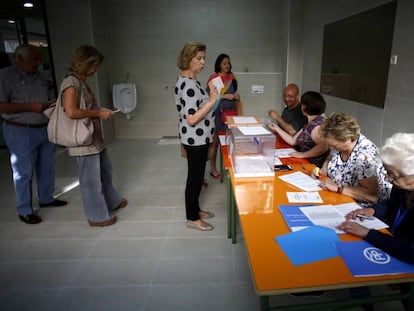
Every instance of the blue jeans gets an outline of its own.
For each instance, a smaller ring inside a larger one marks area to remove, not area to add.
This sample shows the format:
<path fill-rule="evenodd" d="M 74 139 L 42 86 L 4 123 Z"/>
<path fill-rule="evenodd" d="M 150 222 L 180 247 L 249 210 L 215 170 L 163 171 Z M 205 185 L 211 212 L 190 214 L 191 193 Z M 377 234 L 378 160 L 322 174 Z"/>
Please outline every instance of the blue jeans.
<path fill-rule="evenodd" d="M 27 215 L 33 213 L 32 202 L 32 182 L 33 174 L 35 174 L 37 183 L 37 191 L 39 203 L 44 204 L 52 202 L 53 200 L 55 172 L 54 165 L 54 157 L 55 145 L 49 142 L 47 132 L 47 127 L 37 128 L 20 127 L 3 122 L 3 133 L 5 142 L 9 150 L 10 156 L 10 161 L 13 172 L 13 177 L 18 213 L 20 215 Z"/>
<path fill-rule="evenodd" d="M 107 152 L 105 148 L 103 151 L 97 154 L 82 156 L 76 156 L 79 169 L 79 181 L 84 211 L 88 220 L 95 222 L 100 222 L 108 220 L 110 218 L 109 211 L 114 209 L 121 203 L 121 199 L 112 184 L 112 165 Z"/>

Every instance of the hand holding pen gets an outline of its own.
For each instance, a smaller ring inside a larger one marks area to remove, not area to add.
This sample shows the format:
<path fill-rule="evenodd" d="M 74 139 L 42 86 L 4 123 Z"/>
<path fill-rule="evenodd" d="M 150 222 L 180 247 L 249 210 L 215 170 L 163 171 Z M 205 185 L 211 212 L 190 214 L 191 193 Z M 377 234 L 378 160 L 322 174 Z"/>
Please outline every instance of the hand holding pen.
<path fill-rule="evenodd" d="M 371 208 L 367 207 L 369 208 L 365 208 L 357 209 L 347 214 L 345 217 L 348 220 L 353 220 L 358 219 L 362 221 L 365 219 L 370 220 L 374 218 L 375 210 L 376 209 Z"/>

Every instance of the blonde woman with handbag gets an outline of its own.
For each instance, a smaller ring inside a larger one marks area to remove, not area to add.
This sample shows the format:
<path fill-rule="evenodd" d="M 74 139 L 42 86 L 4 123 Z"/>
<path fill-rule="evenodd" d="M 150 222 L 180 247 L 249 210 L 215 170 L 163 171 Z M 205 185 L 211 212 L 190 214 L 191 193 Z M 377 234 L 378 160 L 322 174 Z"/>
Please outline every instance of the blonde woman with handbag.
<path fill-rule="evenodd" d="M 86 45 L 78 48 L 73 55 L 69 69 L 69 73 L 62 82 L 61 87 L 63 104 L 66 114 L 69 118 L 76 119 L 90 118 L 94 126 L 94 131 L 91 145 L 84 146 L 69 147 L 69 155 L 76 157 L 79 169 L 79 180 L 84 210 L 90 226 L 110 226 L 116 222 L 116 216 L 111 213 L 116 210 L 123 208 L 127 205 L 127 200 L 120 197 L 112 184 L 112 165 L 105 147 L 102 132 L 101 120 L 108 120 L 112 118 L 113 112 L 109 109 L 100 107 L 86 82 L 87 78 L 95 74 L 98 67 L 103 61 L 103 56 L 95 47 Z M 86 109 L 81 108 L 81 101 L 85 102 Z"/>

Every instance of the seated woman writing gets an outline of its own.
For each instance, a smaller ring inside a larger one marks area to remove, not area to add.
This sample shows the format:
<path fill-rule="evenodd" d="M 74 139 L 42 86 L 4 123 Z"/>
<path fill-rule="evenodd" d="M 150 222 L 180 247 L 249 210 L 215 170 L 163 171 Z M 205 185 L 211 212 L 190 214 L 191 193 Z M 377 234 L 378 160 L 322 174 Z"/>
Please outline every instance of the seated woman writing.
<path fill-rule="evenodd" d="M 307 158 L 312 163 L 318 166 L 322 165 L 329 153 L 329 147 L 320 133 L 320 128 L 323 118 L 322 114 L 325 113 L 326 103 L 322 95 L 317 92 L 312 91 L 308 91 L 301 96 L 301 108 L 304 115 L 307 119 L 307 123 L 293 136 L 284 131 L 281 127 L 273 123 L 269 123 L 268 126 L 271 131 L 278 134 L 288 144 L 295 147 L 298 151 L 290 154 L 290 156 L 298 158 Z"/>
<path fill-rule="evenodd" d="M 365 208 L 356 210 L 348 215 L 346 221 L 341 224 L 338 228 L 344 231 L 361 237 L 370 243 L 398 259 L 414 264 L 414 160 L 414 134 L 400 133 L 396 133 L 388 139 L 380 151 L 380 155 L 387 173 L 387 179 L 394 185 L 389 199 L 384 202 L 386 208 L 386 221 L 389 225 L 393 236 L 373 229 L 370 229 L 349 220 L 355 219 L 360 215 L 371 216 L 375 214 L 375 209 L 371 208 Z"/>
<path fill-rule="evenodd" d="M 360 132 L 360 127 L 355 118 L 344 113 L 335 113 L 324 120 L 321 129 L 321 133 L 331 148 L 331 153 L 322 166 L 319 172 L 319 176 L 328 176 L 319 184 L 323 189 L 348 195 L 358 201 L 358 203 L 366 207 L 388 198 L 392 187 L 390 183 L 385 180 L 385 176 L 386 172 L 379 157 L 378 147 Z M 314 170 L 312 176 L 317 177 Z"/>

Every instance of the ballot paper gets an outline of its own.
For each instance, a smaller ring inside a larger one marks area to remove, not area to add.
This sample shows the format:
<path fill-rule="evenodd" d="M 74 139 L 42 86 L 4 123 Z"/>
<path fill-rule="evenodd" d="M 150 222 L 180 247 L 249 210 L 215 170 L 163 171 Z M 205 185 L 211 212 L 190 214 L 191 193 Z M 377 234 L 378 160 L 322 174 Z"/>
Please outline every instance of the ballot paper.
<path fill-rule="evenodd" d="M 275 149 L 275 156 L 279 158 L 289 158 L 291 153 L 296 152 L 296 150 L 292 148 L 277 148 L 279 149 Z"/>
<path fill-rule="evenodd" d="M 299 172 L 296 172 L 279 176 L 277 177 L 284 181 L 304 191 L 310 191 L 308 192 L 322 190 L 319 185 L 319 180 L 314 179 L 308 175 L 302 172 L 298 171 Z"/>
<path fill-rule="evenodd" d="M 218 94 L 220 94 L 221 90 L 224 86 L 223 82 L 220 76 L 218 76 L 216 77 L 211 80 L 214 86 L 216 87 Z"/>

